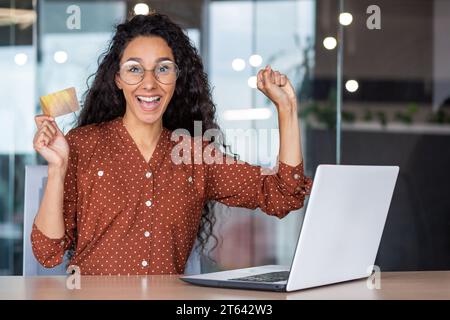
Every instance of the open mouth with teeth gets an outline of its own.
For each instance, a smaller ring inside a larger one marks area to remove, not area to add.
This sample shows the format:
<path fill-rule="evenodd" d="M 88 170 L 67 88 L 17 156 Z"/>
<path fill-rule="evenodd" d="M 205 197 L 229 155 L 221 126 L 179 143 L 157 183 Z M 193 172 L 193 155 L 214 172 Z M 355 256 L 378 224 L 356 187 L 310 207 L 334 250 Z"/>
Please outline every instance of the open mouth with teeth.
<path fill-rule="evenodd" d="M 159 107 L 161 100 L 161 96 L 150 96 L 152 97 L 144 96 L 136 96 L 136 98 L 139 104 L 144 111 L 152 111 L 158 107 Z"/>

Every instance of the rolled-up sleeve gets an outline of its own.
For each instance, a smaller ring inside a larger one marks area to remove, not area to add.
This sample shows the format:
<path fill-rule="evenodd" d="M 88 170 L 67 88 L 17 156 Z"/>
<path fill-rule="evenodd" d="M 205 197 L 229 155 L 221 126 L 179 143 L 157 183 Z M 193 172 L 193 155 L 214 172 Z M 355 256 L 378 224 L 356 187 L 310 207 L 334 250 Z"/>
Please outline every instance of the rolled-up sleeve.
<path fill-rule="evenodd" d="M 312 186 L 312 179 L 304 175 L 303 161 L 295 167 L 279 161 L 276 167 L 272 169 L 257 166 L 241 161 L 232 161 L 234 160 L 226 155 L 221 163 L 214 163 L 206 165 L 206 199 L 217 201 L 229 206 L 250 208 L 251 209 L 259 208 L 265 213 L 281 218 L 285 216 L 291 211 L 301 208 L 304 204 L 305 196 L 310 194 Z"/>
<path fill-rule="evenodd" d="M 75 144 L 72 140 L 70 132 L 66 136 L 70 149 L 69 154 L 68 166 L 64 182 L 64 188 L 63 211 L 65 228 L 65 232 L 64 236 L 58 239 L 53 239 L 48 237 L 41 232 L 35 224 L 33 224 L 31 235 L 32 250 L 39 263 L 45 267 L 50 268 L 54 267 L 62 263 L 65 251 L 71 248 L 75 242 L 76 228 L 77 198 L 77 168 L 78 156 Z"/>

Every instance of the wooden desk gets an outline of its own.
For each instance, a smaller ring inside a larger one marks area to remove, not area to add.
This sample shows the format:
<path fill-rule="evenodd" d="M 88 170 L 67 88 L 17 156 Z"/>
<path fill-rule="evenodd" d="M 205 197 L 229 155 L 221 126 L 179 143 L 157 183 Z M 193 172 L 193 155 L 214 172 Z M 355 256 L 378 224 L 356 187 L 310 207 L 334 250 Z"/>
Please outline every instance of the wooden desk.
<path fill-rule="evenodd" d="M 403 272 L 381 273 L 381 289 L 368 289 L 365 279 L 289 293 L 275 293 L 269 292 L 199 287 L 187 284 L 179 280 L 177 276 L 81 276 L 81 290 L 67 290 L 66 285 L 66 277 L 62 276 L 52 277 L 34 277 L 8 276 L 0 277 L 0 299 L 156 299 L 172 299 L 177 300 L 188 299 L 192 300 L 203 299 L 295 299 L 450 299 L 450 271 L 441 271 L 437 272 Z"/>

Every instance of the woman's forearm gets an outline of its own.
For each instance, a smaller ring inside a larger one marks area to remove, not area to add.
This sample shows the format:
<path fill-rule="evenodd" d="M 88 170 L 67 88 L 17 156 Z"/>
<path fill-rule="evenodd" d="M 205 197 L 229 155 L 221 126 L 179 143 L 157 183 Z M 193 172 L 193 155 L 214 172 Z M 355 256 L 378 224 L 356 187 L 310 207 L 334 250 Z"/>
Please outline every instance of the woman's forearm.
<path fill-rule="evenodd" d="M 55 169 L 49 168 L 48 174 L 48 178 L 44 194 L 39 209 L 38 213 L 35 219 L 35 223 L 38 229 L 46 236 L 52 239 L 58 239 L 64 236 L 65 230 L 63 212 L 63 197 L 64 187 L 65 169 Z"/>
<path fill-rule="evenodd" d="M 297 112 L 297 104 L 293 102 L 293 105 L 285 106 L 278 106 L 278 116 L 280 137 L 279 156 L 279 161 L 292 166 L 296 166 L 301 163 L 303 159 L 301 147 L 301 139 L 299 123 Z"/>

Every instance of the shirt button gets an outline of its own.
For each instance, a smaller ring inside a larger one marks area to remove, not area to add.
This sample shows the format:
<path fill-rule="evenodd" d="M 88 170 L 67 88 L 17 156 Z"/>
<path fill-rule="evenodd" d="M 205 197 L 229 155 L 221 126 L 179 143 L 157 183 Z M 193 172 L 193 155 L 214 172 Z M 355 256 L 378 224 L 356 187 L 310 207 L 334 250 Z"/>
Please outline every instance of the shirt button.
<path fill-rule="evenodd" d="M 149 200 L 145 202 L 146 206 L 150 207 L 152 204 L 153 203 Z"/>
<path fill-rule="evenodd" d="M 65 241 L 63 239 L 60 243 L 61 246 L 64 246 L 65 245 Z"/>
<path fill-rule="evenodd" d="M 297 174 L 294 174 L 293 178 L 294 176 L 294 179 L 298 180 L 300 177 L 300 175 L 296 173 Z"/>
<path fill-rule="evenodd" d="M 145 176 L 147 177 L 145 178 L 150 178 L 152 174 L 151 172 L 146 172 Z"/>
<path fill-rule="evenodd" d="M 188 182 L 191 183 L 192 183 L 193 180 L 191 176 L 188 177 Z"/>
<path fill-rule="evenodd" d="M 146 267 L 148 264 L 149 263 L 145 260 L 143 260 L 141 264 L 142 264 L 143 267 Z"/>
<path fill-rule="evenodd" d="M 99 177 L 103 176 L 104 172 L 100 170 L 99 172 L 98 170 L 98 176 L 101 176 Z"/>
<path fill-rule="evenodd" d="M 145 231 L 144 234 L 145 237 L 149 237 L 150 236 L 150 232 L 149 231 Z"/>

